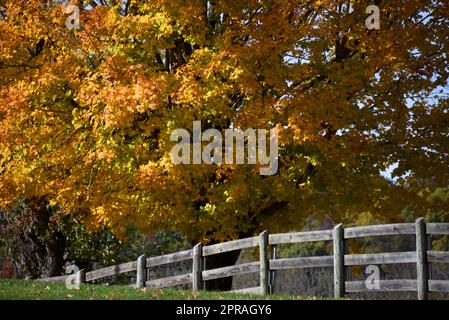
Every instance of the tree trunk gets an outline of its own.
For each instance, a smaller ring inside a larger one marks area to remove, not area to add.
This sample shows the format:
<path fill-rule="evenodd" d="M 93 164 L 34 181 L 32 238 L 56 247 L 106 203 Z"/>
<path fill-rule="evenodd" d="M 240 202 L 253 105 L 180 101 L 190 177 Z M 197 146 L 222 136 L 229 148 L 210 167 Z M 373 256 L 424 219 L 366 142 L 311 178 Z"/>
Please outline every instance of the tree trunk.
<path fill-rule="evenodd" d="M 66 246 L 66 239 L 62 232 L 54 229 L 51 225 L 50 219 L 52 214 L 51 209 L 47 204 L 45 200 L 39 199 L 33 199 L 27 202 L 25 210 L 22 217 L 25 227 L 18 228 L 17 247 L 20 263 L 23 273 L 32 278 L 57 276 L 61 274 L 64 263 L 63 257 Z"/>
<path fill-rule="evenodd" d="M 235 265 L 240 254 L 240 249 L 235 251 L 227 252 L 206 257 L 205 268 L 208 270 L 222 267 Z M 206 281 L 206 287 L 205 285 L 206 290 L 211 291 L 230 291 L 232 288 L 232 277 L 223 278 L 212 280 Z"/>

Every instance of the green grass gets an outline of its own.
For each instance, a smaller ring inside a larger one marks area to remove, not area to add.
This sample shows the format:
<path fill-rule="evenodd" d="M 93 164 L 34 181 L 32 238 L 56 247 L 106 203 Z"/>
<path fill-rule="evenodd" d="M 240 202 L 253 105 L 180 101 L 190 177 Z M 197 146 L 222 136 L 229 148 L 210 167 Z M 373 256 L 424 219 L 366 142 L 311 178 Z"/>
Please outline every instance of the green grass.
<path fill-rule="evenodd" d="M 288 300 L 294 300 L 317 299 L 312 297 L 307 298 L 291 295 L 279 295 L 263 296 L 259 295 L 224 292 L 193 292 L 188 290 L 168 289 L 136 289 L 128 286 L 110 285 L 98 285 L 88 284 L 84 285 L 78 290 L 67 289 L 65 284 L 25 280 L 0 280 L 0 300 L 115 300 L 119 299 L 124 300 L 224 300 L 243 300 L 254 299 L 261 300 L 265 299 Z"/>

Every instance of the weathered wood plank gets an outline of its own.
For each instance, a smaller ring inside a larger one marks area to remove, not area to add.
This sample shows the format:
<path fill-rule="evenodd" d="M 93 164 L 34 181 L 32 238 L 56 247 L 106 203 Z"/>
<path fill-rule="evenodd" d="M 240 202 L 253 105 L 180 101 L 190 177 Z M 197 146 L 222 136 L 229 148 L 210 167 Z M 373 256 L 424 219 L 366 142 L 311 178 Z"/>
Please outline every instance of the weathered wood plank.
<path fill-rule="evenodd" d="M 229 292 L 239 293 L 256 294 L 260 294 L 260 286 L 256 286 L 258 287 L 245 288 L 241 289 L 232 290 Z"/>
<path fill-rule="evenodd" d="M 427 223 L 426 226 L 426 233 L 429 234 L 441 234 L 439 235 L 447 234 L 445 235 L 449 234 L 449 223 Z"/>
<path fill-rule="evenodd" d="M 417 291 L 417 281 L 413 279 L 414 280 L 406 279 L 396 279 L 392 280 L 379 280 L 379 289 L 375 288 L 369 289 L 366 284 L 366 281 L 349 281 L 345 282 L 345 289 L 347 293 L 362 292 L 388 291 L 401 291 L 406 292 L 410 291 L 414 292 Z"/>
<path fill-rule="evenodd" d="M 427 251 L 427 261 L 433 263 L 449 263 L 449 252 L 443 251 Z"/>
<path fill-rule="evenodd" d="M 259 239 L 259 254 L 260 258 L 259 262 L 260 270 L 260 292 L 263 296 L 269 293 L 269 268 L 268 245 L 268 232 L 265 230 L 260 234 Z"/>
<path fill-rule="evenodd" d="M 192 259 L 193 253 L 193 249 L 189 249 L 189 250 L 180 251 L 175 253 L 158 256 L 147 258 L 146 264 L 148 268 L 161 265 L 178 262 L 181 261 Z"/>
<path fill-rule="evenodd" d="M 385 253 L 365 254 L 345 255 L 344 262 L 345 266 L 361 265 L 378 264 L 385 264 L 408 263 L 416 263 L 416 254 L 415 250 L 410 252 L 401 252 Z"/>
<path fill-rule="evenodd" d="M 195 290 L 199 290 L 202 286 L 202 276 L 201 278 L 202 272 L 202 244 L 197 244 L 193 249 L 192 273 L 192 289 Z"/>
<path fill-rule="evenodd" d="M 411 223 L 401 223 L 399 224 L 390 224 L 367 226 L 362 226 L 345 228 L 344 235 L 345 239 L 354 238 L 366 237 L 371 236 L 383 236 L 403 234 L 415 234 L 415 224 Z"/>
<path fill-rule="evenodd" d="M 333 256 L 317 256 L 315 257 L 304 257 L 281 259 L 274 259 L 270 260 L 270 270 L 278 270 L 298 268 L 322 267 L 333 267 Z"/>
<path fill-rule="evenodd" d="M 78 289 L 80 285 L 85 283 L 86 281 L 86 274 L 85 269 L 80 269 L 76 274 L 75 279 L 75 283 L 77 286 Z"/>
<path fill-rule="evenodd" d="M 65 282 L 67 278 L 70 275 L 61 275 L 63 276 L 59 276 L 46 278 L 37 279 L 37 281 L 50 282 L 54 283 L 58 283 Z"/>
<path fill-rule="evenodd" d="M 203 256 L 208 256 L 221 253 L 248 248 L 255 247 L 259 246 L 259 237 L 251 237 L 248 238 L 237 240 L 216 244 L 203 247 Z"/>
<path fill-rule="evenodd" d="M 236 265 L 208 270 L 202 271 L 202 277 L 203 281 L 221 278 L 228 277 L 236 275 L 250 273 L 255 272 L 259 272 L 260 263 L 259 261 L 253 262 Z"/>
<path fill-rule="evenodd" d="M 436 292 L 449 292 L 449 280 L 429 280 L 428 283 L 429 291 Z"/>
<path fill-rule="evenodd" d="M 276 271 L 272 269 L 269 267 L 269 274 L 270 290 L 270 294 L 273 294 L 274 292 L 275 283 L 276 279 Z M 276 255 L 277 247 L 276 245 L 271 245 L 271 259 L 274 260 L 276 259 Z M 269 266 L 270 266 L 270 260 L 269 262 Z"/>
<path fill-rule="evenodd" d="M 137 269 L 136 282 L 136 286 L 137 288 L 141 288 L 145 287 L 145 284 L 147 280 L 146 263 L 146 254 L 142 254 L 144 255 L 139 256 L 137 262 Z"/>
<path fill-rule="evenodd" d="M 86 281 L 91 281 L 99 279 L 106 277 L 120 274 L 128 272 L 136 271 L 137 269 L 137 261 L 133 261 L 121 264 L 107 267 L 88 272 L 86 274 Z"/>
<path fill-rule="evenodd" d="M 152 288 L 162 288 L 171 287 L 184 284 L 190 284 L 192 281 L 192 276 L 189 272 L 189 274 L 186 274 L 169 277 L 158 279 L 151 280 L 146 282 L 146 286 Z"/>
<path fill-rule="evenodd" d="M 418 300 L 426 300 L 428 291 L 428 275 L 427 252 L 427 245 L 426 228 L 423 217 L 417 219 L 415 223 L 416 227 L 416 260 L 417 284 Z"/>
<path fill-rule="evenodd" d="M 317 231 L 310 231 L 290 233 L 274 234 L 269 235 L 269 244 L 273 245 L 274 244 L 301 243 L 299 242 L 303 242 L 324 241 L 332 240 L 332 230 L 319 230 Z"/>
<path fill-rule="evenodd" d="M 340 223 L 333 230 L 333 250 L 334 284 L 334 298 L 340 298 L 344 296 L 345 291 L 344 287 L 345 285 L 344 281 L 345 277 L 344 272 L 344 229 Z"/>

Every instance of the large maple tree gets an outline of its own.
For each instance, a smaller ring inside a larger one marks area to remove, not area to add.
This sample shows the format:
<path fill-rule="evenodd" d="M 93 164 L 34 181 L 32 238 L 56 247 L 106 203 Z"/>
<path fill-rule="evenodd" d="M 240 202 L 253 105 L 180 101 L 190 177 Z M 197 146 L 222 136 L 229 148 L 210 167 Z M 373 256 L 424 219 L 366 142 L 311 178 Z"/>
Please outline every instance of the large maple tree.
<path fill-rule="evenodd" d="M 222 241 L 253 234 L 264 229 L 272 231 L 299 229 L 308 215 L 330 215 L 335 221 L 365 211 L 395 221 L 404 205 L 412 205 L 418 216 L 427 210 L 426 194 L 448 185 L 449 168 L 448 113 L 449 5 L 447 1 L 399 0 L 377 1 L 197 0 L 114 1 L 100 0 L 70 2 L 80 7 L 80 29 L 67 29 L 63 1 L 0 1 L 0 205 L 5 206 L 19 199 L 45 199 L 60 208 L 61 214 L 74 213 L 92 228 L 105 225 L 121 236 L 130 224 L 150 232 L 165 228 L 176 228 L 194 242 Z M 177 128 L 191 129 L 193 120 L 202 120 L 203 129 L 251 128 L 262 129 L 279 128 L 279 171 L 273 176 L 260 176 L 258 165 L 173 165 L 170 161 L 170 132 Z M 366 7 L 372 3 L 380 7 L 380 30 L 366 28 Z M 391 174 L 399 179 L 393 184 L 379 174 L 394 163 L 397 167 Z M 433 207 L 448 205 L 444 201 L 431 203 Z"/>

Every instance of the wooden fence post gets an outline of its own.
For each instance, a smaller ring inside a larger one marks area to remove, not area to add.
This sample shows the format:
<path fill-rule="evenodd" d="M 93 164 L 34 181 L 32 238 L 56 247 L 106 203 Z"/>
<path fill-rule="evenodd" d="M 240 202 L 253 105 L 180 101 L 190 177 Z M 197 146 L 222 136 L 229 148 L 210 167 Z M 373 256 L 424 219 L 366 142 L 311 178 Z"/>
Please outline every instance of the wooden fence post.
<path fill-rule="evenodd" d="M 207 263 L 207 257 L 204 256 L 202 259 L 202 266 L 201 266 L 203 271 L 206 270 L 207 270 L 207 266 L 206 261 Z M 205 292 L 206 290 L 206 281 L 203 281 L 202 284 L 202 288 Z"/>
<path fill-rule="evenodd" d="M 268 233 L 266 230 L 261 233 L 260 232 L 259 241 L 260 263 L 260 292 L 263 296 L 269 294 L 269 269 L 268 246 Z"/>
<path fill-rule="evenodd" d="M 419 300 L 426 300 L 428 291 L 428 274 L 427 261 L 426 228 L 423 217 L 417 219 L 415 223 L 416 231 L 416 241 L 417 273 L 417 294 Z"/>
<path fill-rule="evenodd" d="M 144 288 L 146 284 L 147 279 L 146 260 L 146 254 L 142 254 L 144 255 L 139 256 L 137 260 L 137 268 L 136 287 L 139 288 Z"/>
<path fill-rule="evenodd" d="M 85 269 L 80 269 L 76 274 L 75 283 L 78 287 L 80 284 L 84 284 L 86 281 L 86 276 Z"/>
<path fill-rule="evenodd" d="M 344 288 L 344 236 L 342 224 L 338 224 L 333 230 L 333 246 L 334 268 L 334 298 L 340 298 L 344 296 L 345 289 Z"/>
<path fill-rule="evenodd" d="M 276 271 L 274 270 L 270 270 L 270 294 L 272 294 L 274 293 L 275 279 L 276 275 Z M 271 245 L 271 259 L 276 259 L 276 245 Z"/>
<path fill-rule="evenodd" d="M 192 273 L 192 284 L 193 290 L 197 291 L 202 289 L 202 244 L 198 244 L 193 248 L 193 252 Z"/>

